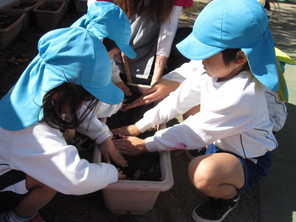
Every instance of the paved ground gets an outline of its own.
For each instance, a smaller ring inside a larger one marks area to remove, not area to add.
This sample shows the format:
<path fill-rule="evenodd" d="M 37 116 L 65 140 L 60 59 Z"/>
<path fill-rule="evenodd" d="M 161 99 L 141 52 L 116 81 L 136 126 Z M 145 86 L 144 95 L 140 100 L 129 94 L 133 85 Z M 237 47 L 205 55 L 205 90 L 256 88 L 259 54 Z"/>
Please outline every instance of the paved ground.
<path fill-rule="evenodd" d="M 284 222 L 296 221 L 296 203 L 295 199 L 296 195 L 296 151 L 295 147 L 296 143 L 296 65 L 287 65 L 285 75 L 286 78 L 290 96 L 289 103 L 287 104 L 288 112 L 288 118 L 284 128 L 276 135 L 279 142 L 279 146 L 273 153 L 273 166 L 269 175 L 259 186 L 259 219 L 263 222 L 275 222 L 279 221 Z M 296 11 L 296 4 L 282 4 L 276 5 L 276 10 L 271 17 L 270 24 L 276 46 L 284 51 L 294 59 L 296 59 L 296 25 L 295 21 Z"/>

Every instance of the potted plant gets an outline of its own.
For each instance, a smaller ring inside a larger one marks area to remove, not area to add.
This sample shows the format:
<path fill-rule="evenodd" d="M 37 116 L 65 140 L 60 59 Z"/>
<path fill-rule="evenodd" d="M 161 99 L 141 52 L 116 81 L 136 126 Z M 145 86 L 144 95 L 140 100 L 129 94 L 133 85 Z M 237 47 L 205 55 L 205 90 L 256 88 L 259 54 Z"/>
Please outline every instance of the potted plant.
<path fill-rule="evenodd" d="M 128 168 L 134 168 L 130 169 L 122 168 L 124 174 L 128 177 L 127 178 L 111 184 L 102 190 L 103 197 L 106 208 L 115 214 L 144 214 L 153 208 L 160 192 L 167 191 L 172 188 L 174 183 L 170 156 L 170 152 L 164 151 L 165 152 L 146 153 L 140 156 L 138 160 L 133 157 L 126 157 L 128 164 Z M 124 112 L 120 111 L 108 118 L 106 123 L 110 129 L 132 124 L 139 120 L 148 109 L 152 108 L 156 104 L 149 104 L 149 105 L 138 107 Z M 126 98 L 126 101 L 133 101 L 141 95 L 141 89 L 151 87 L 145 85 L 129 84 L 128 86 L 132 92 L 132 96 Z M 95 146 L 93 158 L 93 162 L 97 163 L 101 162 L 101 154 L 99 148 Z M 153 135 L 157 129 L 153 129 L 138 136 L 142 138 Z M 158 129 L 166 128 L 166 124 L 161 124 Z M 136 164 L 132 162 L 136 160 Z"/>
<path fill-rule="evenodd" d="M 157 181 L 137 180 L 138 179 L 129 180 L 125 179 L 109 185 L 104 189 L 102 191 L 105 207 L 111 212 L 115 214 L 144 214 L 152 209 L 157 199 L 160 192 L 167 191 L 172 188 L 174 183 L 170 156 L 170 152 L 165 151 L 163 152 L 159 152 L 159 163 L 161 174 L 161 178 Z M 101 154 L 98 146 L 94 148 L 93 162 L 97 163 L 101 162 Z"/>
<path fill-rule="evenodd" d="M 64 14 L 65 1 L 41 1 L 41 3 L 33 9 L 33 12 L 37 23 L 40 28 L 45 32 L 53 29 L 57 27 L 57 26 Z"/>
<path fill-rule="evenodd" d="M 19 34 L 21 31 L 23 26 L 25 15 L 24 13 L 15 12 L 11 12 L 2 10 L 0 12 L 0 50 L 4 50 Z"/>
<path fill-rule="evenodd" d="M 22 13 L 26 14 L 25 15 L 23 29 L 26 29 L 28 25 L 32 22 L 34 17 L 32 12 L 33 8 L 37 6 L 42 1 L 34 0 L 17 0 L 5 6 L 5 10 L 10 11 Z"/>

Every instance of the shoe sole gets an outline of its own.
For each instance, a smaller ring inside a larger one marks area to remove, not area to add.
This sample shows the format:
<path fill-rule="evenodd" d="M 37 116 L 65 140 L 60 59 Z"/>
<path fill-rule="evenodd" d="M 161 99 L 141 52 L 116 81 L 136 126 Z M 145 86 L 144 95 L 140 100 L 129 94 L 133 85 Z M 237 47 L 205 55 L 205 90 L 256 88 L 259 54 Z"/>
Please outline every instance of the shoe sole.
<path fill-rule="evenodd" d="M 209 220 L 201 218 L 195 213 L 195 209 L 201 205 L 199 205 L 193 210 L 192 215 L 192 219 L 196 222 L 222 222 L 230 212 L 234 209 L 235 209 L 238 204 L 238 202 L 237 202 L 234 207 L 230 208 L 227 212 L 226 210 L 226 213 L 222 216 L 223 217 L 217 220 Z"/>

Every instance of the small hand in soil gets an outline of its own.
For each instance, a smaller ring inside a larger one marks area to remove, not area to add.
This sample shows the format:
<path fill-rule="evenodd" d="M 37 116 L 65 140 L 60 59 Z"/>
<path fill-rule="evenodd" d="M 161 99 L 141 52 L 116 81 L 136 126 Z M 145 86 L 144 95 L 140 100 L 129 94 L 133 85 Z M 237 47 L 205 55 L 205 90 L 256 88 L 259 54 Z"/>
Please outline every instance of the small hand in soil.
<path fill-rule="evenodd" d="M 153 153 L 145 153 L 141 155 L 133 157 L 128 156 L 124 156 L 128 163 L 128 167 L 118 167 L 115 163 L 114 165 L 120 170 L 122 170 L 123 174 L 127 177 L 124 179 L 131 180 L 137 180 L 156 181 L 160 181 L 161 177 L 161 172 L 159 162 L 160 164 L 159 153 L 157 152 Z"/>

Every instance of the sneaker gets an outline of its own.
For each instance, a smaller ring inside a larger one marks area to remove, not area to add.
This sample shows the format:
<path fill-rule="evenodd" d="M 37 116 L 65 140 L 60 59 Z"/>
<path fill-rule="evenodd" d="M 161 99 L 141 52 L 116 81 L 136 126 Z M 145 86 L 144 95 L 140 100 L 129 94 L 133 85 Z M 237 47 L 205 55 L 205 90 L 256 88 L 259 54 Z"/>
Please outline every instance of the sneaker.
<path fill-rule="evenodd" d="M 237 194 L 235 197 L 229 200 L 220 199 L 216 198 L 209 198 L 209 200 L 204 204 L 199 205 L 193 210 L 192 217 L 195 222 L 219 222 L 223 221 L 226 216 L 236 207 L 238 203 L 240 198 L 240 194 Z"/>
<path fill-rule="evenodd" d="M 28 221 L 26 222 L 46 222 L 38 213 L 36 216 Z M 0 222 L 9 222 L 11 218 L 9 219 L 8 215 L 7 217 L 7 212 L 3 212 L 5 213 L 0 214 Z"/>
<path fill-rule="evenodd" d="M 6 215 L 7 217 L 7 212 L 3 212 L 5 213 L 0 214 L 0 222 L 7 222 Z"/>
<path fill-rule="evenodd" d="M 43 219 L 38 213 L 36 216 L 28 221 L 26 222 L 47 222 L 44 220 Z"/>
<path fill-rule="evenodd" d="M 203 149 L 193 150 L 186 150 L 185 153 L 189 160 L 191 160 L 196 157 L 199 156 L 204 155 L 206 152 L 206 148 L 201 148 Z"/>

